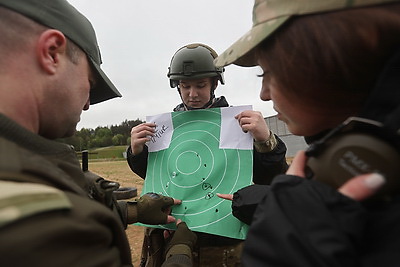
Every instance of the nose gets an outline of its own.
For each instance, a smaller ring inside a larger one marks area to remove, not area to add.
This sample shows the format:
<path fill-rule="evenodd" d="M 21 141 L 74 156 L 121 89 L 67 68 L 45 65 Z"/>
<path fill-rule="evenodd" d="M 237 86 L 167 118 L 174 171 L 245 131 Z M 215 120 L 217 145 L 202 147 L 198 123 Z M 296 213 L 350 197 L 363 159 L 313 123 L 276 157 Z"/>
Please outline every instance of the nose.
<path fill-rule="evenodd" d="M 88 110 L 90 106 L 90 99 L 89 97 L 83 108 L 84 111 Z"/>
<path fill-rule="evenodd" d="M 269 86 L 264 84 L 264 82 L 261 88 L 260 95 L 260 99 L 263 101 L 270 101 L 271 99 Z"/>
<path fill-rule="evenodd" d="M 190 97 L 194 97 L 197 96 L 197 91 L 193 88 L 192 87 L 189 91 L 189 95 Z"/>

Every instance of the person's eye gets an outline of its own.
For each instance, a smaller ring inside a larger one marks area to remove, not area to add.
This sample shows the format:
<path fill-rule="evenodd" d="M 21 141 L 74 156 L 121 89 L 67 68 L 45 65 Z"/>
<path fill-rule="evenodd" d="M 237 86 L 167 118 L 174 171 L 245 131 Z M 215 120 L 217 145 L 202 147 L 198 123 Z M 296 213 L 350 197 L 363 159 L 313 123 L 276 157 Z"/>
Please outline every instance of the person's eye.
<path fill-rule="evenodd" d="M 197 87 L 199 88 L 203 88 L 208 84 L 204 83 L 200 83 L 202 84 L 198 84 Z"/>

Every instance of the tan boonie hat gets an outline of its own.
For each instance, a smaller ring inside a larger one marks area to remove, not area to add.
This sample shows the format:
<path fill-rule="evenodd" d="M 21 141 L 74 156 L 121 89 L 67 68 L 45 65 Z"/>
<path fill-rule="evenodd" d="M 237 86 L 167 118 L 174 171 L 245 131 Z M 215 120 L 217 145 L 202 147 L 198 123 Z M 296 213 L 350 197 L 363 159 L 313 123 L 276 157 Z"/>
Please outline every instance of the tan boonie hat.
<path fill-rule="evenodd" d="M 253 24 L 252 29 L 243 36 L 219 56 L 214 62 L 217 67 L 221 67 L 231 64 L 248 67 L 257 65 L 256 59 L 254 59 L 254 53 L 248 53 L 292 16 L 298 15 L 302 15 L 332 11 L 365 6 L 382 4 L 392 2 L 397 2 L 400 0 L 255 0 L 253 11 Z"/>
<path fill-rule="evenodd" d="M 96 74 L 97 79 L 95 88 L 90 91 L 90 101 L 92 105 L 115 97 L 120 97 L 122 96 L 100 67 L 102 62 L 99 48 L 98 46 L 95 32 L 89 20 L 84 16 L 65 0 L 0 0 L 0 5 L 23 15 L 37 22 L 50 28 L 59 30 L 83 50 L 86 54 L 92 67 Z"/>

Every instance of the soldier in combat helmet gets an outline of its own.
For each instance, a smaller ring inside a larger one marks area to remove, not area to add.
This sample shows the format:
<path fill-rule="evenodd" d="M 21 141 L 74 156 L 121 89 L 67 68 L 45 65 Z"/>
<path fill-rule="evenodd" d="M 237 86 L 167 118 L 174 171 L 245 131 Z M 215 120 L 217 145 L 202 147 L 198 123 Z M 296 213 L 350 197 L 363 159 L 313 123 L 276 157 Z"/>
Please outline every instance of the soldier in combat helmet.
<path fill-rule="evenodd" d="M 171 88 L 176 88 L 181 98 L 182 102 L 173 109 L 173 111 L 182 111 L 222 107 L 229 107 L 228 103 L 224 96 L 216 97 L 215 92 L 219 82 L 224 85 L 224 67 L 215 67 L 213 62 L 218 55 L 211 47 L 200 43 L 194 43 L 180 47 L 172 57 L 167 75 L 169 79 Z M 254 139 L 253 168 L 253 182 L 257 184 L 269 184 L 275 176 L 285 172 L 287 168 L 286 157 L 286 147 L 280 138 L 270 131 L 261 113 L 257 111 L 247 110 L 235 116 L 243 130 L 251 133 Z M 242 241 L 235 239 L 202 233 L 196 233 L 198 238 L 195 254 L 195 265 L 204 266 L 236 266 L 240 264 Z M 132 128 L 131 133 L 131 145 L 127 151 L 127 161 L 133 172 L 145 179 L 146 174 L 148 150 L 145 144 L 154 133 L 156 124 L 152 123 L 144 123 Z M 163 239 L 161 230 L 149 228 L 146 234 L 143 254 L 143 265 L 150 266 L 159 266 L 163 259 Z"/>

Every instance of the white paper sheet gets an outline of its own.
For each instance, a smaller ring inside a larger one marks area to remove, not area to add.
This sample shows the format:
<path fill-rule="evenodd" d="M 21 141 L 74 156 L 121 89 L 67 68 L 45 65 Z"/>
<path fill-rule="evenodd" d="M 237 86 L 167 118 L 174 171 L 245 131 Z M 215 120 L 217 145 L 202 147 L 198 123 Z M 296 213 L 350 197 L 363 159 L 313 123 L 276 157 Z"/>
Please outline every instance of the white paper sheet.
<path fill-rule="evenodd" d="M 242 106 L 237 106 L 231 107 L 221 108 L 221 119 L 222 119 L 221 123 L 220 146 L 221 149 L 252 149 L 253 145 L 253 139 L 250 133 L 245 133 L 241 128 L 237 119 L 234 117 L 241 112 L 247 110 L 252 110 L 252 105 L 244 105 Z"/>
<path fill-rule="evenodd" d="M 243 106 L 225 107 L 221 108 L 221 118 L 220 149 L 252 149 L 253 145 L 253 140 L 251 134 L 243 132 L 235 116 L 241 112 L 247 110 L 252 110 L 252 105 L 241 105 Z M 156 132 L 149 142 L 146 143 L 150 152 L 160 151 L 169 147 L 174 130 L 173 126 L 171 113 L 164 113 L 146 117 L 146 122 L 152 122 L 156 124 Z"/>
<path fill-rule="evenodd" d="M 148 151 L 151 152 L 159 151 L 168 148 L 171 142 L 172 135 L 174 130 L 172 120 L 171 113 L 163 113 L 158 115 L 150 116 L 146 116 L 146 122 L 152 122 L 156 124 L 156 130 L 155 134 L 150 141 L 146 143 L 148 147 Z"/>

